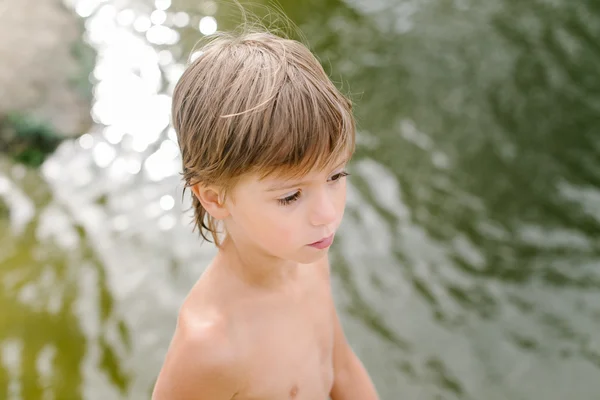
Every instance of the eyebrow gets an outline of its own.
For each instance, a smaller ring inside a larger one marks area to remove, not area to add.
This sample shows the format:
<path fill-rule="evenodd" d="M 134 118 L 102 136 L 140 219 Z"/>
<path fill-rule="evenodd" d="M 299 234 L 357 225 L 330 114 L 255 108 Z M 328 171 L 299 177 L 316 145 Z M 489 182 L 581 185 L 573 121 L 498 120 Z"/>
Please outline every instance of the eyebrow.
<path fill-rule="evenodd" d="M 282 190 L 292 188 L 297 186 L 301 186 L 305 185 L 310 181 L 298 181 L 290 182 L 286 181 L 286 183 L 281 184 L 277 184 L 272 186 L 266 190 L 268 192 Z M 331 169 L 335 170 L 343 165 L 347 164 L 348 160 L 344 160 L 337 165 L 333 168 Z"/>

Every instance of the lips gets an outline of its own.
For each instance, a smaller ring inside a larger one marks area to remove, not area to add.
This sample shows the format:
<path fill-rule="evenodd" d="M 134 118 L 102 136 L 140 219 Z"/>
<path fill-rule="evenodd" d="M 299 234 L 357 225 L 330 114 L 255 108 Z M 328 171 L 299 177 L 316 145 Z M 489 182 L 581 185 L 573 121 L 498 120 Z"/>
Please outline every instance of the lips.
<path fill-rule="evenodd" d="M 323 249 L 327 248 L 332 244 L 334 236 L 334 234 L 331 234 L 331 235 L 316 242 L 309 244 L 309 246 L 319 249 Z"/>

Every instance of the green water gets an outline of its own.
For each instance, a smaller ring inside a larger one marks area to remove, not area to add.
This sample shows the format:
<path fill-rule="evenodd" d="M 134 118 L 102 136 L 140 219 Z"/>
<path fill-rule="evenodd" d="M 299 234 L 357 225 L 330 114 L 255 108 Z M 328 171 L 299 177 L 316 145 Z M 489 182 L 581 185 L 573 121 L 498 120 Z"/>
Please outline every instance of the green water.
<path fill-rule="evenodd" d="M 360 143 L 352 168 L 346 218 L 333 248 L 334 292 L 349 340 L 370 372 L 383 399 L 509 399 L 590 400 L 600 398 L 600 62 L 600 3 L 589 0 L 501 0 L 493 2 L 430 0 L 281 1 L 282 8 L 300 28 L 334 80 L 355 99 Z M 213 252 L 208 246 L 200 246 L 186 221 L 181 221 L 180 184 L 176 171 L 149 174 L 153 154 L 170 134 L 162 129 L 146 148 L 129 139 L 105 141 L 113 133 L 101 124 L 132 132 L 144 123 L 144 113 L 120 113 L 120 102 L 91 134 L 94 144 L 107 144 L 99 150 L 79 141 L 65 143 L 37 174 L 3 160 L 0 169 L 0 399 L 147 399 L 174 327 L 177 308 Z M 108 89 L 169 92 L 172 68 L 148 55 L 146 64 L 122 56 L 131 87 L 98 83 L 97 97 L 108 96 L 103 108 L 120 101 Z M 185 11 L 197 18 L 213 12 L 221 30 L 231 26 L 228 8 L 206 2 L 174 1 L 168 12 Z M 177 61 L 186 56 L 199 36 L 197 29 L 182 28 L 180 41 L 174 46 L 152 45 L 157 50 L 168 49 Z M 133 8 L 138 15 L 152 13 L 154 3 L 114 1 L 105 4 Z M 105 80 L 119 73 L 109 69 L 99 75 Z"/>

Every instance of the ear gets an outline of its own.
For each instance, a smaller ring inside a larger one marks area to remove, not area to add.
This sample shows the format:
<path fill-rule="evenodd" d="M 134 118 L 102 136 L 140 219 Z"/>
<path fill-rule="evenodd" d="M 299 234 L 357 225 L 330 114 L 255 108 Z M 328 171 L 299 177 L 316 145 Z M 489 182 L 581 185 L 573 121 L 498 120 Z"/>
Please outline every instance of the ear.
<path fill-rule="evenodd" d="M 213 187 L 207 187 L 200 184 L 191 186 L 191 190 L 207 212 L 214 218 L 218 220 L 224 219 L 229 216 L 229 212 L 225 206 L 224 202 L 221 195 L 217 189 Z"/>

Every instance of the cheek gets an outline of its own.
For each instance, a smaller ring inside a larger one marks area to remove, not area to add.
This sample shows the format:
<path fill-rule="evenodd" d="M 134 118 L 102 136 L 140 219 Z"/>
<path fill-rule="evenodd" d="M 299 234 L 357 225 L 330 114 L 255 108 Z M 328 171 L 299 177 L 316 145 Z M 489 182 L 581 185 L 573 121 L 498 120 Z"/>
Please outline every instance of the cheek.
<path fill-rule="evenodd" d="M 340 197 L 342 205 L 343 208 L 345 206 L 347 191 L 346 187 L 346 183 L 344 182 L 342 189 L 339 191 L 341 192 Z"/>
<path fill-rule="evenodd" d="M 297 220 L 297 213 L 291 212 L 281 207 L 262 204 L 257 204 L 252 210 L 261 210 L 258 212 L 245 213 L 245 217 L 243 223 L 245 232 L 259 242 L 266 243 L 279 247 L 283 247 L 297 239 L 297 224 L 293 221 Z"/>
<path fill-rule="evenodd" d="M 281 246 L 285 246 L 286 244 L 293 243 L 295 238 L 297 239 L 298 231 L 297 224 L 294 222 L 296 218 L 294 213 L 286 212 L 289 210 L 278 210 L 270 220 L 268 224 L 265 224 L 265 228 L 269 230 L 268 234 L 271 242 L 276 243 Z"/>
<path fill-rule="evenodd" d="M 335 199 L 336 208 L 340 214 L 341 217 L 343 215 L 346 203 L 346 181 L 345 183 L 344 181 L 339 190 L 336 194 L 336 201 Z"/>

